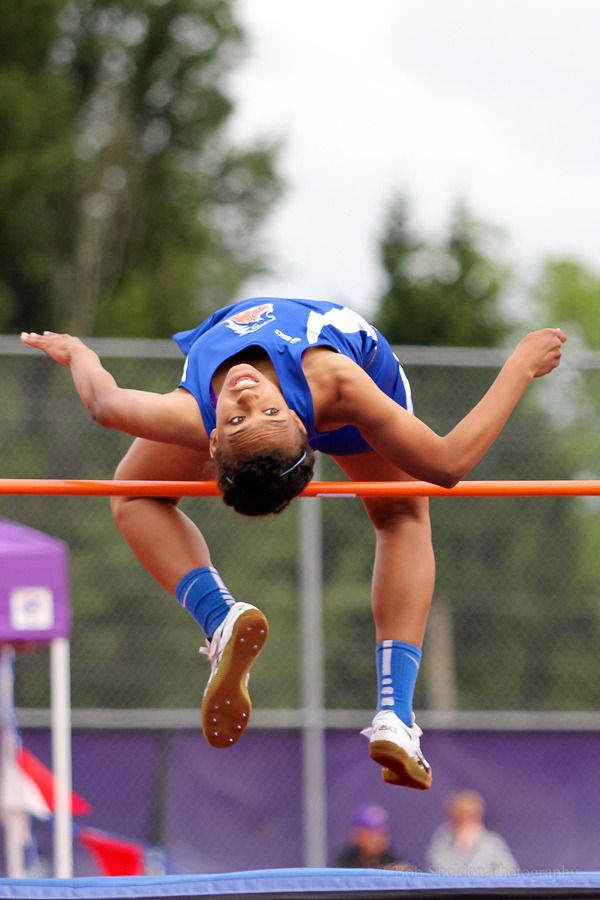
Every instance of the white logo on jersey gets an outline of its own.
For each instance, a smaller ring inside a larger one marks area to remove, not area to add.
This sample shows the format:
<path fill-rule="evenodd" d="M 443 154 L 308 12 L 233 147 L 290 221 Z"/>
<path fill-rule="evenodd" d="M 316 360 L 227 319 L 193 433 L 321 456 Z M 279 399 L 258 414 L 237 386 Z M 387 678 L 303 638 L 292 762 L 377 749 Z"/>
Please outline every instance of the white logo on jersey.
<path fill-rule="evenodd" d="M 275 333 L 281 338 L 289 343 L 294 344 L 300 342 L 302 338 L 296 337 L 292 337 L 284 333 L 280 329 L 276 328 Z"/>
<path fill-rule="evenodd" d="M 349 334 L 363 331 L 377 341 L 377 335 L 375 329 L 361 316 L 349 308 L 343 307 L 341 308 L 333 308 L 323 314 L 311 310 L 307 322 L 307 340 L 309 344 L 315 344 L 318 340 L 322 330 L 327 326 L 332 326 L 342 333 Z"/>

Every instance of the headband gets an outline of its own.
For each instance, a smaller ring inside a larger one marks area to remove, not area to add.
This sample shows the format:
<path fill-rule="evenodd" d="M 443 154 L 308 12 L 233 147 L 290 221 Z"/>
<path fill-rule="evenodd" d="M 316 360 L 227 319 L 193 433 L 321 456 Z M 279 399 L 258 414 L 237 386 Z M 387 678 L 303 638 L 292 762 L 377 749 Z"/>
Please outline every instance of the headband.
<path fill-rule="evenodd" d="M 291 472 L 296 468 L 303 463 L 307 456 L 307 451 L 304 451 L 300 458 L 290 467 L 279 474 L 279 477 L 283 477 Z"/>
<path fill-rule="evenodd" d="M 307 456 L 307 451 L 304 451 L 298 460 L 291 466 L 287 469 L 279 473 L 278 477 L 283 477 L 290 473 L 299 466 L 303 463 Z M 225 481 L 231 485 L 234 483 L 232 478 L 229 476 L 225 476 Z"/>

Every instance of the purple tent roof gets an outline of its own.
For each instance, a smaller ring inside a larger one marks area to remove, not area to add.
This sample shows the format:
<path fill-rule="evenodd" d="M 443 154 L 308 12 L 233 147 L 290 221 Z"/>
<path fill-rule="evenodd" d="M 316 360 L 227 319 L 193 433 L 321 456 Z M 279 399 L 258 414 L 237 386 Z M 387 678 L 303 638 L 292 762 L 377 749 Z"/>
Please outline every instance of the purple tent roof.
<path fill-rule="evenodd" d="M 56 637 L 67 637 L 70 631 L 69 586 L 68 565 L 68 547 L 63 541 L 37 530 L 0 518 L 0 642 L 16 643 L 33 641 L 46 643 Z"/>

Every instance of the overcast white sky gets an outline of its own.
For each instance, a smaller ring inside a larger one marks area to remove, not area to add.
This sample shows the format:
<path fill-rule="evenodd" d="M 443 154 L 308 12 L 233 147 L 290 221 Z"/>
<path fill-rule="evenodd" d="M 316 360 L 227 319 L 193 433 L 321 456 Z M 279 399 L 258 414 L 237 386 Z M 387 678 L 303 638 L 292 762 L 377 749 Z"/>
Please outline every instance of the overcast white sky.
<path fill-rule="evenodd" d="M 453 201 L 462 196 L 477 214 L 504 228 L 508 234 L 507 255 L 527 271 L 547 254 L 574 254 L 589 264 L 600 266 L 600 0 L 238 0 L 238 15 L 249 33 L 250 55 L 236 72 L 231 86 L 238 103 L 235 136 L 270 135 L 286 139 L 280 165 L 289 188 L 264 232 L 277 272 L 250 284 L 247 293 L 328 298 L 348 303 L 369 314 L 382 283 L 375 246 L 390 196 L 403 190 L 412 200 L 415 223 L 421 232 L 432 236 L 444 230 Z"/>

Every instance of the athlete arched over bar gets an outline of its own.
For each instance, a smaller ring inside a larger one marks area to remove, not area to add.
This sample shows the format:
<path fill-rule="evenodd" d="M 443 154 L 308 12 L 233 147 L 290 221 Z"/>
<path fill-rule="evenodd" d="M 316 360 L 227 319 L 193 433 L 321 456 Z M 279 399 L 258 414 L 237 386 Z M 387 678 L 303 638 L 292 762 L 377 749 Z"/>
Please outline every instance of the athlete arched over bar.
<path fill-rule="evenodd" d="M 93 351 L 76 337 L 47 332 L 22 334 L 22 340 L 69 368 L 80 399 L 98 423 L 136 437 L 115 475 L 122 480 L 194 480 L 216 476 L 226 503 L 245 515 L 259 515 L 281 511 L 312 477 L 315 449 L 331 455 L 350 479 L 361 481 L 404 481 L 417 478 L 449 488 L 466 475 L 493 444 L 530 381 L 553 370 L 559 363 L 565 335 L 558 327 L 531 332 L 519 343 L 482 399 L 446 436 L 439 436 L 413 414 L 409 383 L 386 339 L 357 313 L 336 303 L 257 297 L 220 309 L 196 329 L 174 335 L 186 358 L 180 384 L 166 395 L 120 388 Z M 412 702 L 434 582 L 434 562 L 427 498 L 367 498 L 363 501 L 377 535 L 372 584 L 372 608 L 376 630 L 377 708 L 368 734 L 370 758 L 382 766 L 386 782 L 428 789 L 432 772 L 420 749 L 420 730 L 414 720 Z M 268 623 L 260 609 L 233 599 L 214 567 L 202 532 L 177 507 L 177 498 L 116 497 L 111 504 L 115 521 L 141 563 L 186 609 L 205 631 L 212 668 L 202 705 L 203 734 L 213 747 L 234 745 L 245 729 L 251 710 L 246 677 L 267 637 Z"/>

